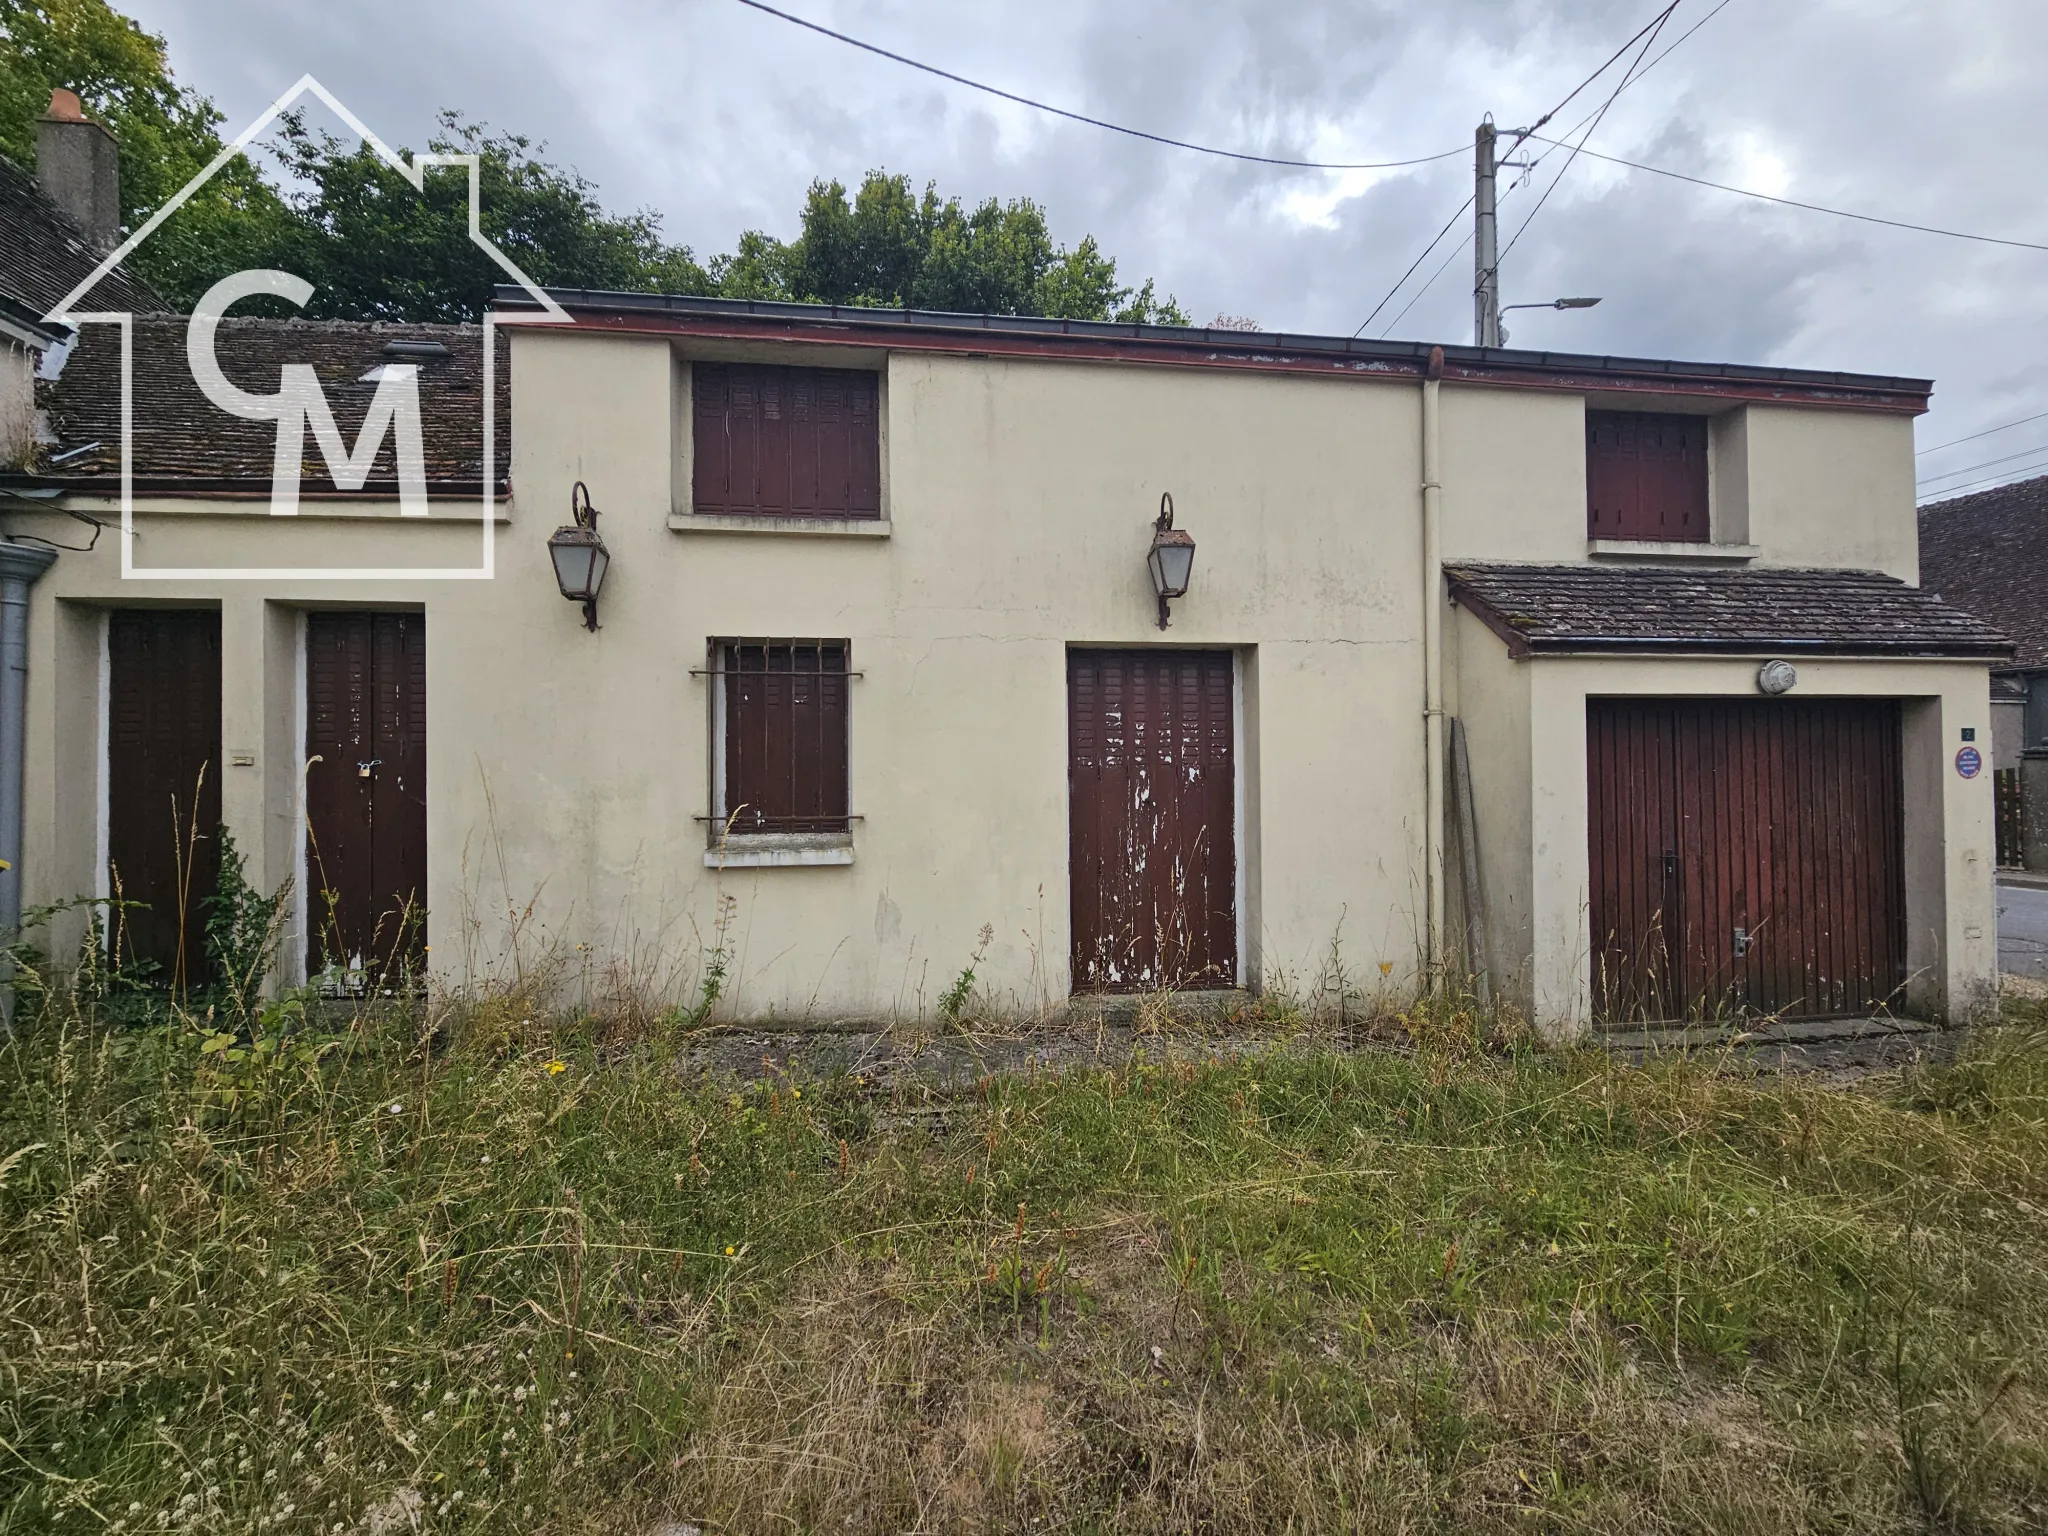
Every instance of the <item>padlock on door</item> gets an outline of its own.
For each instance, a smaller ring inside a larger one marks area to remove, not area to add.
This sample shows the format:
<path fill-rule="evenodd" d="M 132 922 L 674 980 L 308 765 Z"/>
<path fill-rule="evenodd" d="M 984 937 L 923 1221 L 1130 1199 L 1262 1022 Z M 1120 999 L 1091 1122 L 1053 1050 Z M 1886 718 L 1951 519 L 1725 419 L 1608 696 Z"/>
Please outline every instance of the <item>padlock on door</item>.
<path fill-rule="evenodd" d="M 367 779 L 372 776 L 372 768 L 381 765 L 381 759 L 375 759 L 358 763 L 358 778 Z"/>

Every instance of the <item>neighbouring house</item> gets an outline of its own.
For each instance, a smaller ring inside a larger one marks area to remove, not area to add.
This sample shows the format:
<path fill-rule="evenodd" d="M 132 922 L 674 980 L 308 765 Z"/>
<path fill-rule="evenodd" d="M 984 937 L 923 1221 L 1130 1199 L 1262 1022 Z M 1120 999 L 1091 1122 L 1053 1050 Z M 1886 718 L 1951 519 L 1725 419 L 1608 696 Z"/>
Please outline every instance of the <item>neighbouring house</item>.
<path fill-rule="evenodd" d="M 1999 863 L 2012 867 L 2048 871 L 2048 594 L 2048 475 L 1922 505 L 1918 514 L 1922 584 L 1948 601 L 1987 620 L 2015 644 L 2011 662 L 1992 672 L 1993 761 L 1997 771 Z"/>
<path fill-rule="evenodd" d="M 0 157 L 0 466 L 25 466 L 35 441 L 34 378 L 46 355 L 61 348 L 71 329 L 44 316 L 91 273 L 119 238 L 118 156 L 106 129 L 85 118 L 74 93 L 59 90 L 38 127 L 38 161 L 33 174 Z M 111 309 L 137 313 L 162 312 L 169 307 L 140 280 L 116 267 L 95 286 L 94 299 Z"/>
<path fill-rule="evenodd" d="M 1111 990 L 1413 987 L 1435 968 L 1476 971 L 1559 1035 L 1600 1023 L 1729 1014 L 1972 1016 L 1995 994 L 1988 672 L 2011 656 L 1999 631 L 1918 586 L 1912 428 L 1931 386 L 1916 379 L 1271 334 L 565 291 L 543 325 L 530 290 L 502 289 L 493 390 L 481 330 L 227 322 L 215 340 L 226 373 L 252 392 L 289 360 L 311 365 L 350 444 L 392 359 L 419 367 L 428 515 L 402 517 L 388 434 L 360 489 L 341 487 L 312 448 L 296 516 L 270 517 L 272 426 L 224 416 L 191 388 L 179 321 L 135 325 L 133 544 L 62 556 L 35 589 L 30 641 L 27 877 L 31 901 L 113 889 L 150 904 L 131 946 L 176 968 L 174 827 L 227 825 L 259 882 L 298 888 L 287 966 L 376 971 L 403 953 L 458 981 L 508 964 L 558 965 L 578 997 L 681 983 L 713 948 L 727 955 L 727 1009 L 754 1018 L 926 1013 L 968 961 L 992 1005 L 1032 1013 Z M 102 440 L 120 404 L 113 333 L 89 328 L 44 403 L 62 445 Z M 119 520 L 118 462 L 99 452 L 14 477 L 70 509 Z M 556 533 L 588 499 L 608 562 L 594 606 L 562 600 L 593 539 Z M 495 398 L 503 410 L 489 471 L 473 423 Z M 14 511 L 7 532 L 35 532 L 52 514 Z"/>

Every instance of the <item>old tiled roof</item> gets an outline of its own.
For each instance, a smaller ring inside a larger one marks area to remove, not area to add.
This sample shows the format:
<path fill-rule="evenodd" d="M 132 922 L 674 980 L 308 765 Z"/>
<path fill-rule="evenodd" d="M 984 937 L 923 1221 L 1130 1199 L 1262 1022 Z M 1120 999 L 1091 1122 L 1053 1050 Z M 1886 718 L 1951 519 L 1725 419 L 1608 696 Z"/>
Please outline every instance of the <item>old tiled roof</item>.
<path fill-rule="evenodd" d="M 1514 653 L 1730 654 L 1755 653 L 2007 657 L 2011 646 L 1994 627 L 1927 592 L 1880 574 L 1844 570 L 1632 568 L 1461 564 L 1446 569 L 1453 595 L 1506 640 Z"/>
<path fill-rule="evenodd" d="M 1921 585 L 1995 625 L 2014 640 L 2018 667 L 2048 667 L 2048 477 L 2038 477 L 1922 506 L 1918 511 Z"/>
<path fill-rule="evenodd" d="M 77 228 L 43 192 L 32 174 L 0 155 L 0 295 L 40 318 L 60 303 L 94 270 L 104 253 L 94 251 Z M 79 301 L 86 309 L 160 314 L 171 307 L 124 267 L 115 267 Z"/>
<path fill-rule="evenodd" d="M 320 380 L 344 443 L 353 448 L 377 386 L 360 380 L 380 363 L 417 362 L 425 465 L 430 489 L 443 495 L 478 494 L 483 452 L 482 327 L 475 326 L 229 318 L 220 324 L 214 347 L 228 381 L 256 395 L 277 393 L 285 363 L 310 363 Z M 186 320 L 167 316 L 134 322 L 133 471 L 136 491 L 163 494 L 270 493 L 276 425 L 223 412 L 202 393 L 186 361 Z M 57 441 L 44 447 L 39 480 L 85 493 L 119 489 L 121 405 L 119 333 L 110 325 L 87 325 L 57 378 L 38 383 L 38 399 Z M 509 353 L 505 336 L 499 335 L 495 377 L 496 407 L 495 490 L 504 491 L 510 456 Z M 386 497 L 398 494 L 392 433 L 385 432 L 361 496 Z M 302 495 L 339 495 L 314 435 L 306 433 Z M 445 359 L 387 355 L 392 342 L 439 343 L 448 349 Z M 52 457 L 95 442 L 93 451 L 52 464 Z"/>

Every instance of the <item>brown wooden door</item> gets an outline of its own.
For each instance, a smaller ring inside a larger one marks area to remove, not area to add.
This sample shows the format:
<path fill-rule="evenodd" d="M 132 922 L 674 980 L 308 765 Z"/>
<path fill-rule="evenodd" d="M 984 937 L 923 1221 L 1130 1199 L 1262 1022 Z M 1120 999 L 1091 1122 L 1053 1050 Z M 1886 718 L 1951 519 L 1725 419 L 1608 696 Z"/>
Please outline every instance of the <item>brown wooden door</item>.
<path fill-rule="evenodd" d="M 110 928 L 119 963 L 181 990 L 206 980 L 203 901 L 214 893 L 219 864 L 221 740 L 221 628 L 218 610 L 115 610 L 108 615 L 108 827 L 109 891 L 121 905 L 115 908 Z"/>
<path fill-rule="evenodd" d="M 424 958 L 426 879 L 426 714 L 425 619 L 418 613 L 316 611 L 308 615 L 307 665 L 308 971 L 314 975 L 332 966 L 362 971 L 365 984 L 381 985 L 391 971 L 417 967 Z"/>
<path fill-rule="evenodd" d="M 1227 652 L 1072 650 L 1068 656 L 1072 984 L 1075 991 L 1126 991 L 1185 986 L 1232 987 L 1240 984 L 1236 932 L 1235 765 L 1232 655 Z"/>
<path fill-rule="evenodd" d="M 1608 1022 L 1745 1015 L 1803 1018 L 1854 1015 L 1897 1004 L 1905 973 L 1900 716 L 1895 700 L 1588 700 L 1590 901 L 1596 1016 Z"/>

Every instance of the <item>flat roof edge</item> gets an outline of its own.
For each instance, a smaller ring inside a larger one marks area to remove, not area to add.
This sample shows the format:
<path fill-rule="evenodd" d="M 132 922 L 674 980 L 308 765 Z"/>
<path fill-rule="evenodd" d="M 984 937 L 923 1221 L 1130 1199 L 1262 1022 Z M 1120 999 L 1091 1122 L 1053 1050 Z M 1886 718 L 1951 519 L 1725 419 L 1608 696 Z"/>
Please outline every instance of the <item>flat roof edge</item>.
<path fill-rule="evenodd" d="M 788 338 L 788 333 L 824 330 L 852 343 L 938 350 L 1005 350 L 1052 351 L 1119 361 L 1202 362 L 1258 368 L 1315 366 L 1353 373 L 1421 373 L 1435 344 L 1299 334 L 1171 327 L 1125 323 L 578 289 L 548 289 L 549 297 L 578 320 L 615 322 L 599 328 Z M 1758 395 L 1909 411 L 1923 410 L 1934 385 L 1930 380 L 1752 365 L 1452 345 L 1443 345 L 1448 378 L 1571 387 L 1647 388 L 1659 392 Z M 518 285 L 499 285 L 496 306 L 505 311 L 533 311 L 539 305 Z"/>

